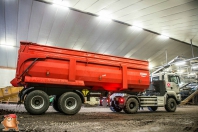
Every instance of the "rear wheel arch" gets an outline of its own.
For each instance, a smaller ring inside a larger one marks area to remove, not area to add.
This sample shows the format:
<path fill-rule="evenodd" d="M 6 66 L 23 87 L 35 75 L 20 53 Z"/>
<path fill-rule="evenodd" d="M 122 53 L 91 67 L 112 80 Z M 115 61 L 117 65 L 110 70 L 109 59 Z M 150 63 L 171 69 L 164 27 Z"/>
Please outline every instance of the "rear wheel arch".
<path fill-rule="evenodd" d="M 73 92 L 74 92 L 79 95 L 79 96 L 81 99 L 82 103 L 86 102 L 85 101 L 84 95 L 82 94 L 83 93 L 78 90 L 74 90 Z"/>
<path fill-rule="evenodd" d="M 20 100 L 19 101 L 20 103 L 24 101 L 27 95 L 31 92 L 35 90 L 34 87 L 30 87 L 28 88 L 24 88 L 20 91 L 18 95 Z"/>
<path fill-rule="evenodd" d="M 169 98 L 173 98 L 175 100 L 178 105 L 180 102 L 179 103 L 174 95 L 167 95 L 166 104 L 167 102 L 167 101 Z"/>

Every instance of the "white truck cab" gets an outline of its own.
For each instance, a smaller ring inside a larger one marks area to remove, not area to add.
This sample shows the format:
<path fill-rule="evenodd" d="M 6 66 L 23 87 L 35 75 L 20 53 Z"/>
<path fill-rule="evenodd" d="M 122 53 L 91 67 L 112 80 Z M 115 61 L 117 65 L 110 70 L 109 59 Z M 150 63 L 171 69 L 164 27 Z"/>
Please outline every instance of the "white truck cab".
<path fill-rule="evenodd" d="M 173 73 L 169 73 L 161 72 L 162 73 L 158 73 L 151 76 L 151 82 L 156 81 L 162 80 L 163 82 L 163 79 L 165 83 L 165 87 L 167 94 L 167 95 L 171 96 L 170 95 L 175 97 L 176 101 L 179 103 L 181 102 L 181 98 L 179 85 L 181 82 L 180 83 L 180 78 L 177 74 Z"/>
<path fill-rule="evenodd" d="M 140 106 L 141 107 L 147 107 L 151 111 L 156 111 L 158 107 L 165 107 L 166 111 L 169 112 L 175 112 L 178 103 L 179 105 L 181 101 L 180 89 L 179 91 L 180 78 L 177 74 L 173 73 L 167 73 L 161 72 L 163 73 L 158 73 L 151 76 L 151 83 L 149 87 L 142 95 L 138 95 L 126 94 L 123 96 L 112 96 L 112 98 L 110 104 L 110 109 L 115 112 L 119 112 L 123 110 L 126 113 L 136 113 Z"/>

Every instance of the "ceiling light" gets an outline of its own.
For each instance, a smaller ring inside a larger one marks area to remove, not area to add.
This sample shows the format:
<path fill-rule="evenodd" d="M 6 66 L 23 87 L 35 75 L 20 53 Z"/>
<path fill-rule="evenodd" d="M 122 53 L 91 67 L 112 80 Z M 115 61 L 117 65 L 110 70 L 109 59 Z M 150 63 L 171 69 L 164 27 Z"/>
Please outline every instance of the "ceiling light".
<path fill-rule="evenodd" d="M 137 31 L 141 31 L 144 30 L 140 27 L 134 26 L 130 26 L 130 29 Z"/>
<path fill-rule="evenodd" d="M 104 19 L 111 20 L 112 19 L 112 15 L 110 15 L 110 12 L 106 10 L 103 10 L 99 12 L 99 17 Z"/>
<path fill-rule="evenodd" d="M 7 39 L 6 42 L 2 43 L 0 43 L 0 45 L 9 46 L 16 46 L 16 40 L 12 39 Z"/>
<path fill-rule="evenodd" d="M 160 34 L 162 35 L 158 36 L 162 39 L 169 39 L 169 37 L 165 35 Z"/>
<path fill-rule="evenodd" d="M 140 22 L 136 21 L 135 23 L 134 21 L 132 25 L 139 27 L 143 27 L 143 24 Z"/>
<path fill-rule="evenodd" d="M 0 47 L 8 49 L 11 49 L 15 47 L 11 45 L 1 44 L 0 43 Z"/>
<path fill-rule="evenodd" d="M 185 65 L 186 62 L 184 61 L 179 62 L 176 63 L 174 64 L 178 66 Z"/>

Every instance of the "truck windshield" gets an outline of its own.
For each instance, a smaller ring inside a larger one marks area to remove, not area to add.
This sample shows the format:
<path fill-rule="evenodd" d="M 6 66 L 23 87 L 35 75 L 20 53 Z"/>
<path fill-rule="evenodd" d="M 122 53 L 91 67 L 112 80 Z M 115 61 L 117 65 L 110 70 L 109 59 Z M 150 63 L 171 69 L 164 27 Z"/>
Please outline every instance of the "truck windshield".
<path fill-rule="evenodd" d="M 180 80 L 178 76 L 173 76 L 169 75 L 168 78 L 169 82 L 173 82 L 177 84 L 181 83 L 180 82 Z"/>

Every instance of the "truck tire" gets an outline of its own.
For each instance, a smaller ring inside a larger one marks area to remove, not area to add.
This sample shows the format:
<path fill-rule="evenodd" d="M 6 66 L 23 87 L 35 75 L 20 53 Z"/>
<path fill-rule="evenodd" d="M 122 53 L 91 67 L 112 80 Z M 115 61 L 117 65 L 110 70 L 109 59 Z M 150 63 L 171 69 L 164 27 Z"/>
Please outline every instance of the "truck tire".
<path fill-rule="evenodd" d="M 58 101 L 59 97 L 57 96 L 56 96 L 53 101 L 52 104 L 53 108 L 58 112 L 62 112 L 58 107 Z"/>
<path fill-rule="evenodd" d="M 39 90 L 35 90 L 31 92 L 26 96 L 24 103 L 25 108 L 30 114 L 37 115 L 45 113 L 49 107 L 49 103 L 50 104 L 48 95 L 43 91 Z"/>
<path fill-rule="evenodd" d="M 155 111 L 159 108 L 156 106 L 151 106 L 147 108 L 151 111 Z"/>
<path fill-rule="evenodd" d="M 67 92 L 63 94 L 62 94 L 59 99 L 58 102 L 58 108 L 64 113 L 68 115 L 73 115 L 77 113 L 78 113 L 81 108 L 82 103 L 81 99 L 78 94 L 77 94 L 73 92 Z"/>
<path fill-rule="evenodd" d="M 128 114 L 133 114 L 137 112 L 139 107 L 139 103 L 138 103 L 137 99 L 133 98 L 129 98 L 126 103 L 124 107 L 123 111 Z"/>
<path fill-rule="evenodd" d="M 175 112 L 177 105 L 175 99 L 171 98 L 169 98 L 168 97 L 167 102 L 165 106 L 166 111 L 169 112 Z"/>
<path fill-rule="evenodd" d="M 121 112 L 122 110 L 123 109 L 119 107 L 114 104 L 114 101 L 111 101 L 110 110 L 114 112 Z"/>

